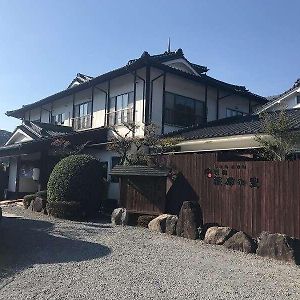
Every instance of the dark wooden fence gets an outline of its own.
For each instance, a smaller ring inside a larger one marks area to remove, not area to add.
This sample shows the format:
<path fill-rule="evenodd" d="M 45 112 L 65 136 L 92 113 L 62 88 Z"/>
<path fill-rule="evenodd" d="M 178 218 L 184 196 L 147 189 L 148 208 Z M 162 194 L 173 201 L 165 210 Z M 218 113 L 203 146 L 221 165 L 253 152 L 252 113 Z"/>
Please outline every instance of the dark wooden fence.
<path fill-rule="evenodd" d="M 132 213 L 158 215 L 164 213 L 165 209 L 166 201 L 166 177 L 160 177 L 138 176 L 127 176 L 125 177 L 121 177 L 121 189 L 120 204 L 122 207 L 126 207 L 127 210 Z"/>
<path fill-rule="evenodd" d="M 256 236 L 263 231 L 277 232 L 300 238 L 300 169 L 300 161 L 273 162 L 263 161 L 246 161 L 224 162 L 218 161 L 217 154 L 193 154 L 182 154 L 164 155 L 160 159 L 177 171 L 179 175 L 167 193 L 166 212 L 178 213 L 182 202 L 188 200 L 199 201 L 201 206 L 205 223 L 216 223 L 244 231 L 252 236 Z"/>

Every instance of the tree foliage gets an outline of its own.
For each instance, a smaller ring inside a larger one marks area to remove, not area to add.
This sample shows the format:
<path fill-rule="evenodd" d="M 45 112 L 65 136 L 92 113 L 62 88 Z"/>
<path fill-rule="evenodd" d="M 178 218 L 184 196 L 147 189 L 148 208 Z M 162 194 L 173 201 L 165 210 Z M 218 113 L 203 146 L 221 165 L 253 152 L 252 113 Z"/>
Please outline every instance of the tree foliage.
<path fill-rule="evenodd" d="M 162 153 L 173 150 L 175 146 L 180 140 L 179 138 L 163 138 L 157 135 L 157 126 L 153 124 L 146 125 L 144 129 L 144 136 L 143 138 L 135 136 L 135 132 L 139 129 L 140 126 L 133 123 L 127 123 L 123 125 L 126 127 L 126 132 L 124 135 L 118 131 L 117 127 L 111 127 L 113 134 L 108 147 L 109 150 L 117 152 L 120 156 L 120 164 L 136 165 L 138 164 L 147 165 L 149 162 L 149 154 L 157 154 Z"/>
<path fill-rule="evenodd" d="M 286 160 L 289 155 L 292 154 L 294 148 L 296 144 L 296 137 L 295 132 L 290 130 L 290 122 L 286 113 L 283 109 L 278 114 L 276 118 L 274 118 L 274 114 L 267 113 L 263 113 L 259 116 L 262 121 L 262 130 L 265 135 L 257 134 L 255 140 L 261 145 L 261 149 L 259 151 L 259 155 L 263 158 L 268 160 L 272 160 L 281 161 Z"/>

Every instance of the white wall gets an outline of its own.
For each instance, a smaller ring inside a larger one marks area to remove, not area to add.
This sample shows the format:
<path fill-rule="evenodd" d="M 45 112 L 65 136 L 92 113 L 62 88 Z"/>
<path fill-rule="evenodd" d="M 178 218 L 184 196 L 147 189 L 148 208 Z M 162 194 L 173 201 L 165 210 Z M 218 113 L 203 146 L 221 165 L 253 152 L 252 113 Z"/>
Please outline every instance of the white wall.
<path fill-rule="evenodd" d="M 9 162 L 9 176 L 8 191 L 12 192 L 16 192 L 16 187 L 17 169 L 17 158 L 15 157 L 10 157 Z"/>
<path fill-rule="evenodd" d="M 165 91 L 177 94 L 205 102 L 205 84 L 193 81 L 174 74 L 166 73 Z M 105 91 L 108 91 L 108 81 L 97 85 L 94 89 L 93 120 L 92 128 L 97 128 L 105 125 L 105 108 L 106 96 L 104 92 L 97 89 L 97 87 Z M 151 116 L 152 122 L 158 126 L 158 132 L 161 132 L 163 106 L 163 77 L 161 77 L 153 82 L 152 105 L 152 112 Z M 226 117 L 226 108 L 237 110 L 245 113 L 249 113 L 249 99 L 236 95 L 232 95 L 219 100 L 219 119 Z M 136 84 L 136 101 L 135 120 L 139 128 L 136 133 L 136 136 L 143 136 L 144 128 L 145 92 L 143 96 L 144 85 L 142 80 L 137 77 Z M 72 126 L 73 104 L 73 95 L 54 101 L 52 105 L 45 106 L 45 109 L 52 108 L 52 114 L 56 115 L 64 112 L 66 117 L 65 126 Z M 110 97 L 134 91 L 134 78 L 133 74 L 126 74 L 110 81 Z M 207 121 L 217 120 L 217 89 L 208 85 L 207 94 L 208 99 L 207 104 Z M 93 90 L 89 88 L 75 94 L 75 105 L 91 100 Z M 151 66 L 150 80 L 152 80 L 164 72 Z M 40 107 L 31 111 L 30 116 L 31 120 L 40 118 Z M 42 110 L 42 122 L 49 122 L 49 112 Z M 178 127 L 165 125 L 165 133 L 171 131 L 181 129 Z M 136 73 L 145 80 L 146 74 L 146 69 L 142 68 Z M 182 62 L 178 61 L 174 67 L 179 67 L 183 70 L 188 71 L 187 67 Z M 230 92 L 220 90 L 219 94 L 220 98 L 231 93 Z M 123 126 L 119 126 L 119 132 L 123 134 L 127 133 L 127 129 Z M 29 118 L 29 113 L 26 113 L 26 118 Z M 252 105 L 256 104 L 253 101 Z"/>
<path fill-rule="evenodd" d="M 73 96 L 67 96 L 52 103 L 52 116 L 56 116 L 56 115 L 64 113 L 65 115 L 65 119 L 64 126 L 72 126 L 72 122 L 73 104 Z"/>
<path fill-rule="evenodd" d="M 232 95 L 227 97 L 220 100 L 219 101 L 219 119 L 225 118 L 227 117 L 226 112 L 226 108 L 231 109 L 242 112 L 246 114 L 250 113 L 249 112 L 249 100 L 246 98 L 236 95 Z M 223 95 L 223 94 L 227 95 L 230 93 L 225 94 L 225 92 L 220 93 L 220 97 L 224 96 Z"/>

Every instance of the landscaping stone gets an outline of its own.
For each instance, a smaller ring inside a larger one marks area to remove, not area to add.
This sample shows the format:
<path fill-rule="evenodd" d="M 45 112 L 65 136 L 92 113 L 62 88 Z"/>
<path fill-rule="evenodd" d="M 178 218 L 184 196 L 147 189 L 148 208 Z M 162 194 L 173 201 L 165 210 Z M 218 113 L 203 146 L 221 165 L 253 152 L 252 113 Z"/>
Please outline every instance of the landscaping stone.
<path fill-rule="evenodd" d="M 198 228 L 202 226 L 203 224 L 202 214 L 200 206 L 197 202 L 188 201 L 184 201 L 180 211 L 179 217 L 176 228 L 176 234 L 179 236 L 191 239 L 195 239 L 199 238 L 199 235 Z"/>
<path fill-rule="evenodd" d="M 142 227 L 148 228 L 148 226 L 149 222 L 156 218 L 156 216 L 150 215 L 142 215 L 138 217 L 137 222 L 137 226 Z"/>
<path fill-rule="evenodd" d="M 44 207 L 43 199 L 39 197 L 37 197 L 33 200 L 32 200 L 29 207 L 31 211 L 38 212 L 42 212 L 42 211 Z"/>
<path fill-rule="evenodd" d="M 166 221 L 169 216 L 172 216 L 168 214 L 162 214 L 149 222 L 148 227 L 150 230 L 162 233 L 164 233 L 166 228 Z"/>
<path fill-rule="evenodd" d="M 128 219 L 128 214 L 125 208 L 118 208 L 114 210 L 111 216 L 111 221 L 113 225 L 127 225 Z"/>
<path fill-rule="evenodd" d="M 261 256 L 273 258 L 284 261 L 290 262 L 296 264 L 296 250 L 297 252 L 295 240 L 285 234 L 262 232 L 259 237 L 258 242 L 258 247 L 256 253 Z"/>
<path fill-rule="evenodd" d="M 256 249 L 256 244 L 254 240 L 243 232 L 241 231 L 240 231 L 236 233 L 226 241 L 225 242 L 223 245 L 227 248 L 229 249 L 242 251 L 246 253 L 254 253 Z"/>
<path fill-rule="evenodd" d="M 124 207 L 124 209 L 121 216 L 121 224 L 119 224 L 123 226 L 128 225 L 129 215 L 126 209 Z"/>
<path fill-rule="evenodd" d="M 206 223 L 204 224 L 200 227 L 198 229 L 199 237 L 202 241 L 205 237 L 206 232 L 208 229 L 208 228 L 216 226 L 220 226 L 219 225 L 218 223 Z"/>
<path fill-rule="evenodd" d="M 166 220 L 166 224 L 165 233 L 172 235 L 176 235 L 176 228 L 178 220 L 178 217 L 175 215 L 171 215 L 169 216 L 168 216 Z"/>
<path fill-rule="evenodd" d="M 233 236 L 235 232 L 232 228 L 228 227 L 222 227 L 215 226 L 208 228 L 205 235 L 204 242 L 211 244 L 221 245 L 231 237 Z"/>

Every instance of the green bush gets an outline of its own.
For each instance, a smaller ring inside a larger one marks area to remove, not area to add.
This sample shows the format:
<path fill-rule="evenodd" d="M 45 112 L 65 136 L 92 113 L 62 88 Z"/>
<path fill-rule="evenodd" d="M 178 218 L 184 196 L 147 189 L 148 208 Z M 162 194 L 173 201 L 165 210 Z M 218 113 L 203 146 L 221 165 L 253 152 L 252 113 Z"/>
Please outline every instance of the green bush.
<path fill-rule="evenodd" d="M 47 200 L 51 207 L 53 202 L 78 202 L 82 211 L 82 215 L 89 217 L 95 215 L 100 210 L 101 204 L 104 199 L 106 193 L 105 190 L 105 185 L 102 166 L 100 162 L 92 156 L 86 155 L 72 155 L 61 160 L 54 168 L 49 178 L 47 189 Z M 69 209 L 69 206 L 63 204 L 60 209 Z"/>
<path fill-rule="evenodd" d="M 25 209 L 29 209 L 28 208 L 33 200 L 36 198 L 36 194 L 32 194 L 24 196 L 23 201 L 23 205 Z"/>
<path fill-rule="evenodd" d="M 72 201 L 73 202 L 60 201 L 62 202 L 48 202 L 47 205 L 47 210 L 48 214 L 57 218 L 59 218 L 71 220 L 82 220 L 85 216 L 81 206 L 80 202 L 76 202 Z"/>
<path fill-rule="evenodd" d="M 42 190 L 44 191 L 40 191 L 36 193 L 36 196 L 42 198 L 43 200 L 47 200 L 47 190 Z"/>

